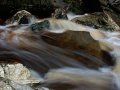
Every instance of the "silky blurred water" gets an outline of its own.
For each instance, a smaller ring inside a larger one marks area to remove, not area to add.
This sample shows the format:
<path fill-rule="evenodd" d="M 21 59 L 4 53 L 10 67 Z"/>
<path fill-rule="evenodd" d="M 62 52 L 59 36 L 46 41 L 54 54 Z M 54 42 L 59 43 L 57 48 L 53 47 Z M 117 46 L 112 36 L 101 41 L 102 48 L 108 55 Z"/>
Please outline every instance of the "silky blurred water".
<path fill-rule="evenodd" d="M 77 24 L 74 23 L 68 20 L 64 20 L 48 19 L 50 23 L 50 29 L 46 30 L 45 31 L 55 33 L 63 33 L 67 30 L 78 31 L 85 31 L 90 33 L 91 37 L 95 40 L 96 40 L 100 43 L 104 43 L 104 49 L 112 55 L 116 60 L 116 65 L 111 67 L 105 67 L 109 69 L 108 70 L 103 67 L 103 71 L 98 69 L 92 69 L 87 67 L 83 64 L 74 58 L 71 58 L 70 55 L 74 55 L 76 54 L 81 57 L 84 57 L 93 62 L 104 64 L 105 63 L 99 60 L 95 57 L 82 52 L 83 51 L 76 51 L 68 49 L 64 49 L 60 47 L 54 46 L 46 42 L 41 38 L 42 32 L 44 32 L 44 30 L 36 33 L 31 30 L 29 26 L 30 25 L 14 25 L 0 26 L 0 51 L 1 49 L 0 56 L 1 60 L 2 60 L 6 57 L 6 53 L 8 56 L 12 55 L 16 57 L 26 66 L 36 71 L 37 73 L 45 78 L 45 84 L 42 85 L 45 86 L 50 87 L 50 85 L 55 84 L 55 85 L 59 83 L 64 86 L 64 85 L 68 84 L 72 86 L 73 84 L 73 87 L 67 89 L 61 88 L 58 86 L 59 87 L 54 90 L 119 90 L 120 83 L 119 82 L 120 78 L 119 73 L 120 75 L 119 67 L 120 63 L 119 58 L 120 46 L 119 41 L 120 43 L 119 32 L 107 32 L 95 29 Z"/>

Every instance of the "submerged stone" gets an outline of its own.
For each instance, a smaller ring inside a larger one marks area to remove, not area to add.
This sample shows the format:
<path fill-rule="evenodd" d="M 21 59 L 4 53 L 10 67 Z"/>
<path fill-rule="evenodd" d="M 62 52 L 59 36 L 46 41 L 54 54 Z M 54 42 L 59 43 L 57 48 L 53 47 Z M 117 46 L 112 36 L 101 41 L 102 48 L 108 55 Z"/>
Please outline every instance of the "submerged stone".
<path fill-rule="evenodd" d="M 38 31 L 46 29 L 49 29 L 50 25 L 49 21 L 48 20 L 44 20 L 44 21 L 32 24 L 30 27 L 32 30 L 33 31 L 37 32 Z"/>
<path fill-rule="evenodd" d="M 70 30 L 67 31 L 63 33 L 57 33 L 57 34 L 55 33 L 47 32 L 42 35 L 43 40 L 44 40 L 48 43 L 64 49 L 69 50 L 69 51 L 66 55 L 72 58 L 73 58 L 83 64 L 84 64 L 84 66 L 91 68 L 96 68 L 107 65 L 114 65 L 110 63 L 113 62 L 113 59 L 107 51 L 106 53 L 108 54 L 107 58 L 104 57 L 106 56 L 102 54 L 104 53 L 100 46 L 98 41 L 94 40 L 88 32 L 84 31 L 68 31 Z M 109 57 L 109 61 L 108 59 Z"/>

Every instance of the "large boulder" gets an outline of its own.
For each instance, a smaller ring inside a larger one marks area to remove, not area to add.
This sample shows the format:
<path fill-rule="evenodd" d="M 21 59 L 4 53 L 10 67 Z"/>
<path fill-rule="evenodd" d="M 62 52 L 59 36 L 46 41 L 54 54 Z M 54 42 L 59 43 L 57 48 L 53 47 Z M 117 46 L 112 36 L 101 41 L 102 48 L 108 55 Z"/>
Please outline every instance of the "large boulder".
<path fill-rule="evenodd" d="M 113 19 L 107 12 L 103 13 L 98 12 L 90 14 L 79 16 L 81 17 L 77 17 L 73 19 L 72 20 L 72 21 L 77 23 L 80 24 L 87 26 L 89 26 L 96 29 L 101 29 L 107 31 L 107 30 L 112 31 L 116 31 L 120 29 L 120 27 L 118 25 Z"/>
<path fill-rule="evenodd" d="M 96 68 L 106 65 L 112 65 L 114 64 L 113 59 L 110 55 L 110 54 L 102 50 L 100 46 L 98 41 L 94 40 L 88 32 L 84 31 L 75 32 L 71 31 L 70 32 L 69 30 L 64 33 L 53 33 L 47 32 L 42 34 L 42 36 L 43 40 L 44 40 L 48 43 L 62 48 L 71 51 L 66 54 L 66 55 L 75 59 L 76 60 L 77 60 L 82 63 L 86 66 L 92 68 Z M 71 52 L 72 51 L 74 52 Z M 70 54 L 71 53 L 73 54 Z M 82 55 L 83 54 L 85 55 Z"/>

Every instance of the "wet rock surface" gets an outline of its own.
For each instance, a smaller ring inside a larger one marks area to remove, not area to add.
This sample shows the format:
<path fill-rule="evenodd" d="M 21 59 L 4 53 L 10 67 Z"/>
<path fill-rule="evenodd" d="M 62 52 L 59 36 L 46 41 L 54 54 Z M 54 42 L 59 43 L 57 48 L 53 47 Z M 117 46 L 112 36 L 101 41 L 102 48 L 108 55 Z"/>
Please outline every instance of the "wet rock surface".
<path fill-rule="evenodd" d="M 117 23 L 113 20 L 111 16 L 108 16 L 110 15 L 106 12 L 107 13 L 102 13 L 98 12 L 96 13 L 84 15 L 79 16 L 81 17 L 77 17 L 73 19 L 72 20 L 72 21 L 77 23 L 80 24 L 84 25 L 89 26 L 96 29 L 101 29 L 107 31 L 107 30 L 110 31 L 118 31 L 120 28 Z"/>
<path fill-rule="evenodd" d="M 50 28 L 50 24 L 48 20 L 44 20 L 44 21 L 32 24 L 30 27 L 31 28 L 33 32 L 38 32 L 36 31 L 40 32 L 38 31 L 48 29 Z"/>
<path fill-rule="evenodd" d="M 75 32 L 71 31 L 67 30 L 69 31 L 64 32 L 66 33 L 59 34 L 47 32 L 42 35 L 43 40 L 44 40 L 48 43 L 67 50 L 67 49 L 69 50 L 73 50 L 74 53 L 72 54 L 65 54 L 68 55 L 70 57 L 74 58 L 85 65 L 86 66 L 90 68 L 95 68 L 100 67 L 106 65 L 113 65 L 114 63 L 113 59 L 109 53 L 103 51 L 100 46 L 98 42 L 92 38 L 88 32 L 83 31 L 79 32 Z M 105 53 L 107 56 L 108 54 L 109 59 L 108 61 L 108 58 L 104 58 Z M 90 57 L 94 57 L 95 60 L 90 60 Z M 85 54 L 85 52 L 88 57 L 81 55 L 84 54 Z M 94 61 L 98 61 L 100 63 L 98 63 Z"/>

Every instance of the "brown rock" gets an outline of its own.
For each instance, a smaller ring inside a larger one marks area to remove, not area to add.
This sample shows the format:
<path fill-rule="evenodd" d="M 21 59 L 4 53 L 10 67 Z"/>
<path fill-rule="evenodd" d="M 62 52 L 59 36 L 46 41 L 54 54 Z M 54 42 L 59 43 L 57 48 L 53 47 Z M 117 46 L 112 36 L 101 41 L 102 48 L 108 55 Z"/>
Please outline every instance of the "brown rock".
<path fill-rule="evenodd" d="M 89 67 L 100 67 L 105 65 L 105 63 L 109 65 L 111 65 L 112 58 L 111 57 L 108 53 L 103 51 L 100 47 L 98 42 L 92 38 L 88 32 L 83 31 L 79 32 L 67 31 L 65 33 L 57 34 L 53 33 L 49 33 L 49 32 L 43 34 L 42 37 L 47 43 L 54 45 L 58 47 L 65 48 L 63 49 L 69 50 L 69 53 L 64 53 L 68 56 L 80 61 L 80 62 Z M 102 56 L 107 55 L 108 55 L 109 59 L 109 60 L 108 62 L 108 58 Z"/>

